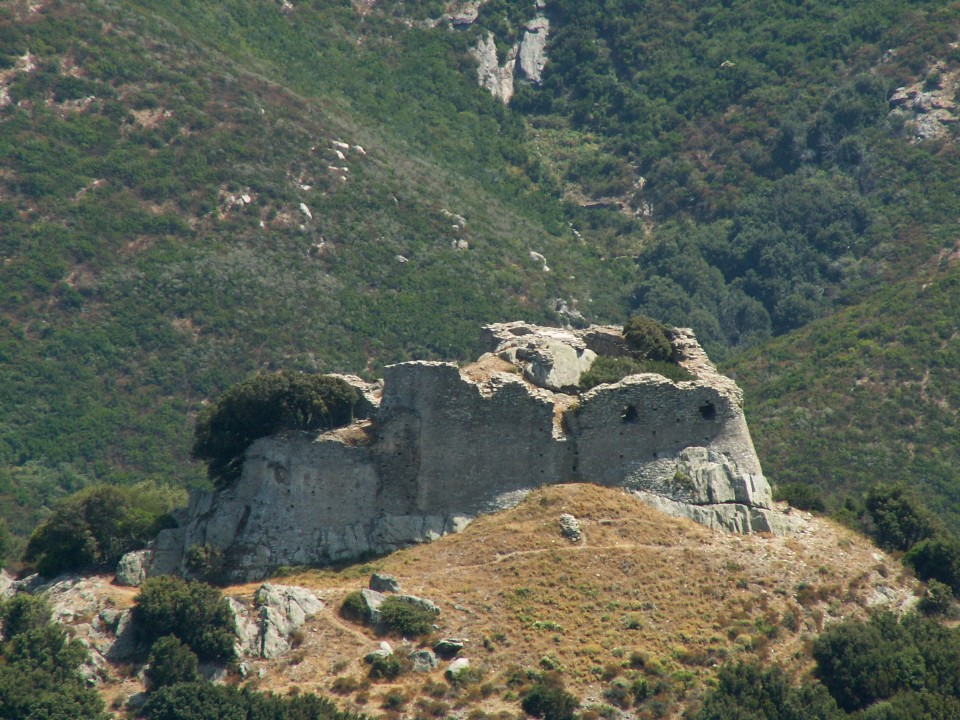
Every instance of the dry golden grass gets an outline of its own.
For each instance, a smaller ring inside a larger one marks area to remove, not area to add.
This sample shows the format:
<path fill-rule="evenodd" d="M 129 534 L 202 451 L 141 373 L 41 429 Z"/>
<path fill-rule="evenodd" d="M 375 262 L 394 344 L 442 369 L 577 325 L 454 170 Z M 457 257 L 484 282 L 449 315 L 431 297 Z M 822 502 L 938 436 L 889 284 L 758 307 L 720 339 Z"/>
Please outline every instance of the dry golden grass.
<path fill-rule="evenodd" d="M 913 582 L 893 561 L 856 534 L 823 519 L 805 518 L 805 531 L 795 538 L 717 533 L 688 521 L 666 517 L 624 491 L 580 484 L 542 488 L 515 509 L 477 519 L 461 534 L 404 550 L 373 562 L 336 571 L 310 571 L 276 580 L 315 589 L 330 607 L 309 622 L 302 647 L 280 660 L 254 663 L 258 687 L 286 693 L 291 687 L 329 693 L 337 676 L 363 681 L 368 671 L 361 658 L 381 641 L 368 629 L 341 619 L 336 612 L 345 595 L 364 586 L 374 570 L 396 575 L 403 591 L 432 599 L 442 608 L 437 635 L 409 646 L 428 646 L 440 636 L 465 638 L 469 643 L 461 654 L 485 671 L 486 699 L 476 686 L 444 700 L 452 706 L 482 707 L 486 712 L 517 711 L 516 693 L 506 686 L 505 673 L 510 667 L 537 669 L 559 666 L 569 689 L 589 703 L 604 702 L 602 693 L 616 673 L 631 679 L 644 675 L 669 687 L 673 712 L 677 712 L 727 658 L 759 658 L 801 673 L 809 663 L 805 647 L 823 624 L 849 617 L 864 617 L 883 589 L 896 606 L 911 598 Z M 410 699 L 407 715 L 429 715 L 425 700 L 417 708 L 412 699 L 429 696 L 423 684 L 442 681 L 443 665 L 431 674 L 408 673 L 389 684 L 377 683 L 340 696 L 346 706 L 368 700 L 357 707 L 376 714 L 390 691 L 403 691 Z M 572 513 L 581 522 L 584 538 L 575 545 L 560 535 L 559 514 Z M 258 584 L 228 588 L 229 594 L 250 595 Z M 402 640 L 388 637 L 396 649 Z"/>

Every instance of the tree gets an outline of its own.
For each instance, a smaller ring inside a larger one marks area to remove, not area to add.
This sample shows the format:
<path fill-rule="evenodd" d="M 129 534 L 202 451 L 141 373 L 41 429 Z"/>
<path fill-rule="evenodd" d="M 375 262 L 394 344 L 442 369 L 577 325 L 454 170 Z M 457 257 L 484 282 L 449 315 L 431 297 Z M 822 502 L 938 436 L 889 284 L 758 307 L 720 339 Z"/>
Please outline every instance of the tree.
<path fill-rule="evenodd" d="M 152 691 L 177 683 L 190 682 L 196 682 L 200 680 L 197 655 L 186 645 L 181 642 L 176 636 L 169 635 L 157 639 L 153 644 L 148 659 L 149 666 L 145 672 L 148 688 Z"/>
<path fill-rule="evenodd" d="M 873 527 L 872 534 L 879 544 L 885 547 L 903 551 L 909 550 L 913 545 L 922 540 L 939 534 L 942 528 L 936 517 L 902 484 L 894 485 L 877 485 L 871 488 L 866 498 L 866 507 Z"/>
<path fill-rule="evenodd" d="M 230 660 L 235 656 L 236 629 L 234 615 L 228 603 L 217 589 L 198 581 L 187 581 L 169 576 L 159 576 L 146 580 L 135 600 L 133 616 L 138 636 L 147 643 L 151 645 L 160 638 L 171 635 L 188 645 L 201 661 Z"/>
<path fill-rule="evenodd" d="M 280 371 L 275 373 L 259 375 L 230 387 L 218 401 L 203 412 L 197 421 L 192 456 L 208 462 L 208 476 L 221 486 L 238 479 L 242 466 L 242 454 L 254 440 L 284 431 L 329 429 L 347 424 L 352 420 L 354 407 L 359 398 L 358 391 L 342 379 L 329 376 Z"/>
<path fill-rule="evenodd" d="M 112 569 L 124 553 L 141 548 L 161 530 L 174 524 L 169 512 L 176 506 L 185 504 L 186 494 L 183 490 L 174 490 L 152 483 L 146 482 L 130 487 L 100 485 L 84 489 L 62 501 L 50 517 L 40 524 L 31 535 L 23 559 L 34 563 L 41 575 L 52 576 L 66 571 Z"/>
<path fill-rule="evenodd" d="M 668 328 L 661 323 L 648 317 L 640 315 L 633 315 L 626 322 L 623 329 L 623 335 L 628 347 L 634 352 L 642 357 L 652 360 L 667 361 L 672 359 L 672 345 L 667 334 Z"/>

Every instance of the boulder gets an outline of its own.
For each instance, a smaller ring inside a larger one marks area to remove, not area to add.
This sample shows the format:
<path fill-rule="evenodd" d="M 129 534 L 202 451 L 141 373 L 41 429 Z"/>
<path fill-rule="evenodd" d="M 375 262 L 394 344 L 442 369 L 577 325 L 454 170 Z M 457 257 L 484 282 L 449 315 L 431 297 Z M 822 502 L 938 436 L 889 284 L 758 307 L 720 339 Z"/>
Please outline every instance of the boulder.
<path fill-rule="evenodd" d="M 413 663 L 413 670 L 419 672 L 429 672 L 437 667 L 439 664 L 437 657 L 433 651 L 424 649 L 413 651 L 409 656 Z"/>
<path fill-rule="evenodd" d="M 147 577 L 147 571 L 152 553 L 147 549 L 129 552 L 122 556 L 116 568 L 114 581 L 117 585 L 135 587 L 139 587 Z"/>
<path fill-rule="evenodd" d="M 392 575 L 380 573 L 375 573 L 370 576 L 369 587 L 372 590 L 383 593 L 395 593 L 399 592 L 399 584 L 396 578 Z"/>
<path fill-rule="evenodd" d="M 465 644 L 463 640 L 452 638 L 445 638 L 436 643 L 433 649 L 436 654 L 442 657 L 452 657 L 461 651 Z"/>
<path fill-rule="evenodd" d="M 549 332 L 537 333 L 511 338 L 503 343 L 497 348 L 496 353 L 500 358 L 519 366 L 528 380 L 539 387 L 554 391 L 573 393 L 577 391 L 580 377 L 589 370 L 597 356 L 595 352 L 589 349 L 583 339 L 563 330 L 557 329 Z"/>
<path fill-rule="evenodd" d="M 445 672 L 445 677 L 454 681 L 458 678 L 460 674 L 470 667 L 470 661 L 466 658 L 458 658 L 452 661 Z"/>
<path fill-rule="evenodd" d="M 383 593 L 369 589 L 362 589 L 361 595 L 366 607 L 368 620 L 371 625 L 377 625 L 380 621 L 380 607 L 386 598 Z"/>
<path fill-rule="evenodd" d="M 237 649 L 241 655 L 250 657 L 275 658 L 281 656 L 291 648 L 290 636 L 310 618 L 325 607 L 316 595 L 305 588 L 265 583 L 256 592 L 253 599 L 253 608 L 249 609 L 242 603 L 232 598 L 227 598 L 235 617 L 238 637 Z"/>
<path fill-rule="evenodd" d="M 565 538 L 575 543 L 579 542 L 582 538 L 582 534 L 579 522 L 573 515 L 565 513 L 559 516 L 559 521 L 561 533 Z"/>

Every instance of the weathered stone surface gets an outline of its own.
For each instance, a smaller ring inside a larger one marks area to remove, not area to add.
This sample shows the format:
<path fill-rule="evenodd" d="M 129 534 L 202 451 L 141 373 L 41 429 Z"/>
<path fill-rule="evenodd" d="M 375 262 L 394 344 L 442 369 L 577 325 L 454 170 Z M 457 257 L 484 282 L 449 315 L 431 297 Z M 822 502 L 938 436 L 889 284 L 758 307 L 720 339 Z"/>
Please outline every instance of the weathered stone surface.
<path fill-rule="evenodd" d="M 380 620 L 380 607 L 386 598 L 386 595 L 376 591 L 368 589 L 364 589 L 360 592 L 367 609 L 367 616 L 370 624 L 375 625 L 379 624 Z"/>
<path fill-rule="evenodd" d="M 452 661 L 445 672 L 445 675 L 448 679 L 455 680 L 462 672 L 470 667 L 470 660 L 467 658 L 458 658 Z"/>
<path fill-rule="evenodd" d="M 477 73 L 479 85 L 487 90 L 495 97 L 499 99 L 505 104 L 509 103 L 514 93 L 514 73 L 519 49 L 519 45 L 514 45 L 509 51 L 503 65 L 499 64 L 494 36 L 488 33 L 477 41 L 477 45 L 470 51 L 477 62 Z"/>
<path fill-rule="evenodd" d="M 578 520 L 571 514 L 563 513 L 559 518 L 560 529 L 563 536 L 572 542 L 579 542 L 582 537 L 581 528 Z"/>
<path fill-rule="evenodd" d="M 462 640 L 454 638 L 446 638 L 439 641 L 433 648 L 434 652 L 442 657 L 450 657 L 457 654 L 466 646 Z"/>
<path fill-rule="evenodd" d="M 139 550 L 126 553 L 120 560 L 117 566 L 115 576 L 115 583 L 124 586 L 139 587 L 147 577 L 147 567 L 150 561 L 150 550 Z"/>
<path fill-rule="evenodd" d="M 522 39 L 518 57 L 518 63 L 521 73 L 531 82 L 539 84 L 542 80 L 542 73 L 547 61 L 546 47 L 549 33 L 549 20 L 541 14 L 527 24 L 525 32 Z"/>
<path fill-rule="evenodd" d="M 497 355 L 501 358 L 518 365 L 523 371 L 525 377 L 539 387 L 554 391 L 567 392 L 576 392 L 580 378 L 588 370 L 598 355 L 588 348 L 582 339 L 571 333 L 557 329 L 552 329 L 547 333 L 541 333 L 519 336 L 508 339 L 497 348 Z"/>
<path fill-rule="evenodd" d="M 673 514 L 683 514 L 707 525 L 741 531 L 789 532 L 791 520 L 774 509 L 742 412 L 742 393 L 733 381 L 718 373 L 689 330 L 675 329 L 672 339 L 675 357 L 697 379 L 675 383 L 657 374 L 639 374 L 576 396 L 547 388 L 574 386 L 592 354 L 619 355 L 627 352 L 618 327 L 544 328 L 519 322 L 488 326 L 484 331 L 490 354 L 463 370 L 450 363 L 415 361 L 386 367 L 371 418 L 319 436 L 302 433 L 259 439 L 248 448 L 241 478 L 225 490 L 194 494 L 180 527 L 160 533 L 148 573 L 184 571 L 184 555 L 192 545 L 211 545 L 232 560 L 226 574 L 235 581 L 263 578 L 280 565 L 330 563 L 392 550 L 462 530 L 476 515 L 514 506 L 532 489 L 547 483 L 586 482 L 628 488 Z M 561 379 L 558 352 L 576 356 Z"/>
<path fill-rule="evenodd" d="M 232 597 L 228 599 L 236 620 L 238 639 L 238 649 L 241 655 L 251 657 L 276 658 L 287 652 L 291 647 L 290 636 L 311 617 L 326 607 L 313 592 L 301 587 L 269 584 L 264 584 L 254 593 L 252 610 Z"/>
<path fill-rule="evenodd" d="M 419 672 L 428 672 L 439 666 L 439 661 L 433 651 L 427 650 L 416 650 L 409 655 L 413 663 L 413 670 Z"/>
<path fill-rule="evenodd" d="M 891 108 L 890 115 L 904 120 L 904 131 L 910 141 L 915 143 L 930 140 L 949 138 L 952 134 L 951 127 L 960 121 L 960 107 L 956 101 L 957 93 L 960 88 L 960 71 L 949 69 L 946 63 L 940 62 L 931 68 L 923 79 L 911 85 L 897 88 L 889 100 Z"/>
<path fill-rule="evenodd" d="M 400 589 L 398 581 L 394 576 L 382 573 L 375 573 L 370 576 L 369 587 L 372 590 L 383 593 L 397 593 Z"/>

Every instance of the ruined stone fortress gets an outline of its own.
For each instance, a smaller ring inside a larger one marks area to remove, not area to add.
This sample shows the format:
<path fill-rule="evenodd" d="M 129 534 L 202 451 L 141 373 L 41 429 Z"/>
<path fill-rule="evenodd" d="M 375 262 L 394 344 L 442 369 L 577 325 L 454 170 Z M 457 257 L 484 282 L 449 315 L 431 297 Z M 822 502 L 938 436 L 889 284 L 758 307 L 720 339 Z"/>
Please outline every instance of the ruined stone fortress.
<path fill-rule="evenodd" d="M 742 393 L 733 381 L 717 372 L 689 330 L 677 329 L 671 338 L 676 361 L 696 378 L 676 383 L 656 374 L 639 374 L 577 394 L 576 383 L 598 355 L 627 355 L 620 328 L 593 326 L 583 330 L 548 328 L 516 322 L 485 327 L 489 351 L 468 367 L 442 362 L 407 362 L 386 367 L 382 381 L 371 384 L 349 377 L 364 394 L 353 425 L 318 435 L 298 432 L 260 439 L 248 448 L 240 480 L 225 489 L 194 495 L 180 527 L 162 532 L 146 559 L 148 574 L 184 572 L 187 552 L 192 546 L 207 546 L 223 553 L 231 580 L 263 579 L 281 565 L 324 564 L 385 552 L 462 530 L 475 516 L 515 505 L 531 490 L 545 484 L 587 482 L 624 488 L 664 511 L 725 531 L 788 533 L 792 519 L 774 508 L 742 411 Z"/>

